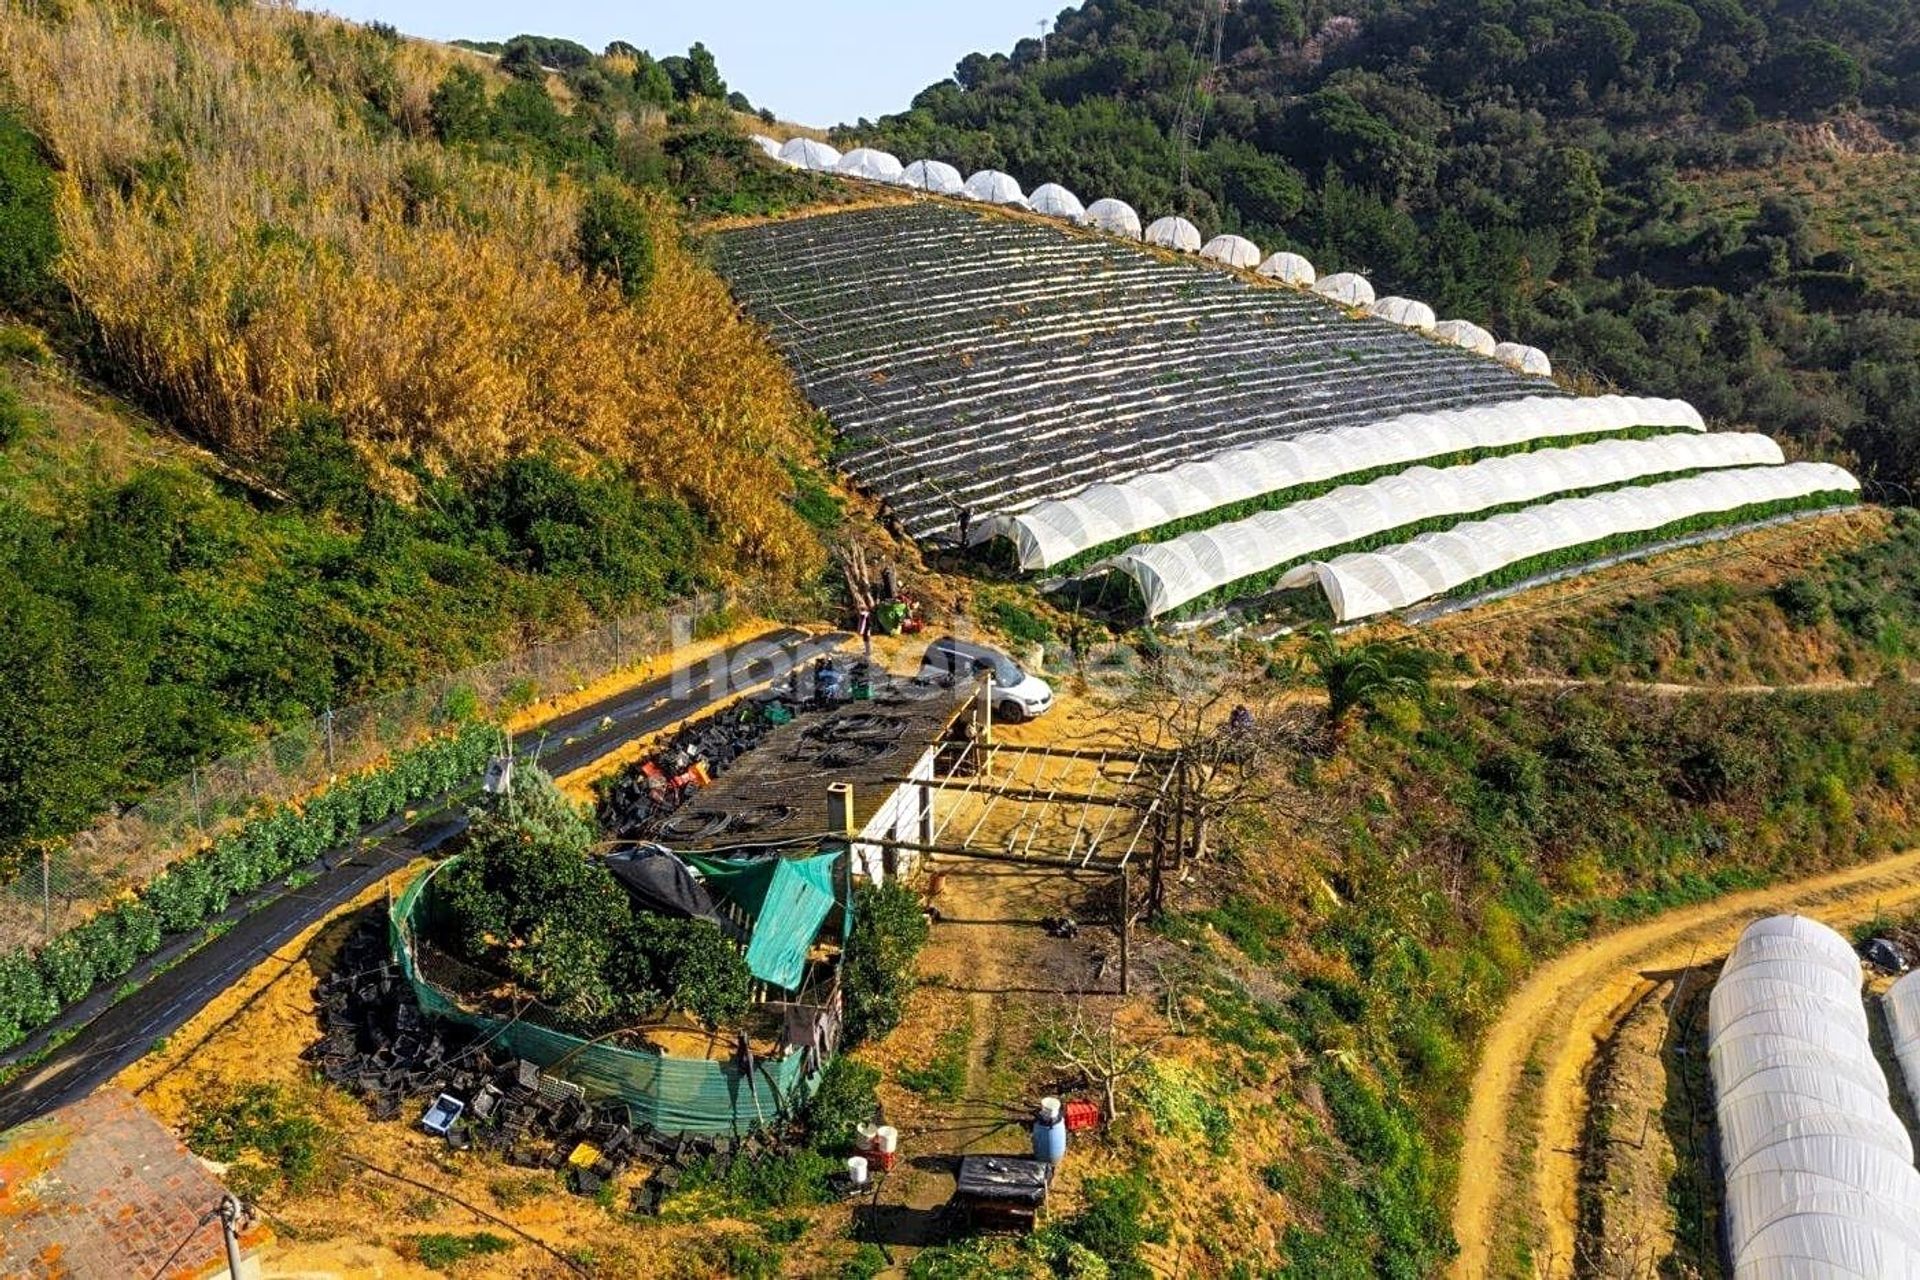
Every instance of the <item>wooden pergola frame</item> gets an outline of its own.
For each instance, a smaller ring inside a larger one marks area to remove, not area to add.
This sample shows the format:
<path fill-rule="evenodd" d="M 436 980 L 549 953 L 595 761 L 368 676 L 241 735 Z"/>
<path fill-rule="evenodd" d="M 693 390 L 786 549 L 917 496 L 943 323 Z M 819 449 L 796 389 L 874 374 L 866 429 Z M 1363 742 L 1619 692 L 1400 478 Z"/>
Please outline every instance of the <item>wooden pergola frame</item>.
<path fill-rule="evenodd" d="M 889 776 L 886 783 L 984 801 L 966 832 L 947 838 L 965 811 L 957 806 L 934 827 L 930 839 L 861 838 L 860 845 L 929 857 L 962 859 L 1112 876 L 1118 881 L 1114 926 L 1119 936 L 1121 994 L 1130 991 L 1131 894 L 1130 873 L 1137 858 L 1145 857 L 1157 882 L 1163 866 L 1185 860 L 1184 842 L 1196 833 L 1184 814 L 1183 780 L 1188 776 L 1177 753 L 1144 751 L 1126 746 L 1074 749 L 1027 744 L 995 744 L 988 737 L 969 740 L 947 775 L 933 777 Z M 1065 805 L 1078 810 L 1064 846 L 1041 841 L 1041 819 Z M 1002 804 L 1017 804 L 1007 839 L 997 846 L 979 843 L 979 834 Z M 1111 780 L 1111 791 L 1080 779 L 1080 789 L 1067 789 L 1066 782 L 1074 764 L 1092 763 L 1094 780 Z M 957 776 L 971 757 L 978 766 L 970 776 Z"/>

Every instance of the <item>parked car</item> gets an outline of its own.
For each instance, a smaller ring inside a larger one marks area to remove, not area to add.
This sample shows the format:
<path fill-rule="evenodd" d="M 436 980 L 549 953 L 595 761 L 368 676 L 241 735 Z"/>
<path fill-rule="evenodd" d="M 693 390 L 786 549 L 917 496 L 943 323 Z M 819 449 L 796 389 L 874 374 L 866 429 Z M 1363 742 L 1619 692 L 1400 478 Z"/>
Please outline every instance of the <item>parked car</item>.
<path fill-rule="evenodd" d="M 994 648 L 945 636 L 933 642 L 926 651 L 919 674 L 920 678 L 929 680 L 968 681 L 982 675 L 991 675 L 993 681 L 994 715 L 1003 721 L 1018 722 L 1043 714 L 1053 704 L 1053 691 L 1046 681 L 1027 672 L 1008 655 Z"/>

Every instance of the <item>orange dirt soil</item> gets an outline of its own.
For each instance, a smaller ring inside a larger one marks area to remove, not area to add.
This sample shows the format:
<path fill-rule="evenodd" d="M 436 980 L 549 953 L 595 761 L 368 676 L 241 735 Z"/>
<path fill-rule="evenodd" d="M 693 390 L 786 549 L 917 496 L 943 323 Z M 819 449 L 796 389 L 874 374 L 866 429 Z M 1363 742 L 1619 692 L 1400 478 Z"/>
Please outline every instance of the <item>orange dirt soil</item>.
<path fill-rule="evenodd" d="M 1599 1046 L 1660 982 L 1659 974 L 1720 959 L 1751 920 L 1781 910 L 1810 914 L 1838 928 L 1920 901 L 1920 851 L 1678 910 L 1578 945 L 1547 963 L 1513 996 L 1484 1040 L 1474 1078 L 1459 1164 L 1462 1174 L 1452 1222 L 1461 1250 L 1452 1274 L 1465 1280 L 1509 1274 L 1523 1248 L 1531 1253 L 1534 1273 L 1550 1277 L 1570 1275 L 1576 1253 L 1576 1201 L 1589 1072 Z M 1513 1124 L 1513 1112 L 1527 1075 L 1526 1090 L 1537 1095 L 1538 1106 L 1527 1123 Z"/>

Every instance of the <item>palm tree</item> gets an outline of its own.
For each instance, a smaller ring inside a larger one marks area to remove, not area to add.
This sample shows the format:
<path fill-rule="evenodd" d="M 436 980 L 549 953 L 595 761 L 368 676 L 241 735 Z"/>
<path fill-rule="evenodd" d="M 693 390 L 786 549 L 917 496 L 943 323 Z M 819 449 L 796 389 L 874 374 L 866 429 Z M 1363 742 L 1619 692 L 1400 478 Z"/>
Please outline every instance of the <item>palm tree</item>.
<path fill-rule="evenodd" d="M 1357 709 L 1372 710 L 1385 700 L 1401 699 L 1424 703 L 1428 696 L 1431 677 L 1438 660 L 1437 655 L 1405 643 L 1390 641 L 1359 641 L 1342 646 L 1325 627 L 1312 632 L 1305 657 L 1316 679 L 1325 687 L 1329 699 L 1328 720 L 1336 742 L 1344 735 L 1350 715 Z"/>

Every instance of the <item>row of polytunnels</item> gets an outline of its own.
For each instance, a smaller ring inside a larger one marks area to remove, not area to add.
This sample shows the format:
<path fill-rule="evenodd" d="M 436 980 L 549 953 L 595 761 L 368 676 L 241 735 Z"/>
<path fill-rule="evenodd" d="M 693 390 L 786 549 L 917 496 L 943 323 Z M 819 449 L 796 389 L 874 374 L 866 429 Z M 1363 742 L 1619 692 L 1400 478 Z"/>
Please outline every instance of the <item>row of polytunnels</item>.
<path fill-rule="evenodd" d="M 1171 214 L 1145 223 L 1133 207 L 1115 198 L 1101 198 L 1088 205 L 1067 188 L 1049 181 L 1026 193 L 1016 178 L 1002 171 L 986 169 L 964 178 L 955 166 L 932 159 L 905 164 L 887 151 L 860 146 L 843 153 L 824 141 L 799 136 L 783 143 L 765 135 L 751 135 L 751 140 L 772 159 L 790 167 L 1029 211 L 1122 238 L 1185 253 L 1307 290 L 1383 319 L 1433 334 L 1435 338 L 1501 361 L 1522 372 L 1542 377 L 1551 375 L 1551 362 L 1544 352 L 1521 343 L 1499 342 L 1483 327 L 1461 319 L 1439 320 L 1428 304 L 1397 296 L 1378 298 L 1370 281 L 1354 271 L 1320 276 L 1308 258 L 1289 250 L 1266 254 L 1248 238 L 1226 232 L 1204 240 L 1198 228 L 1186 218 Z"/>

